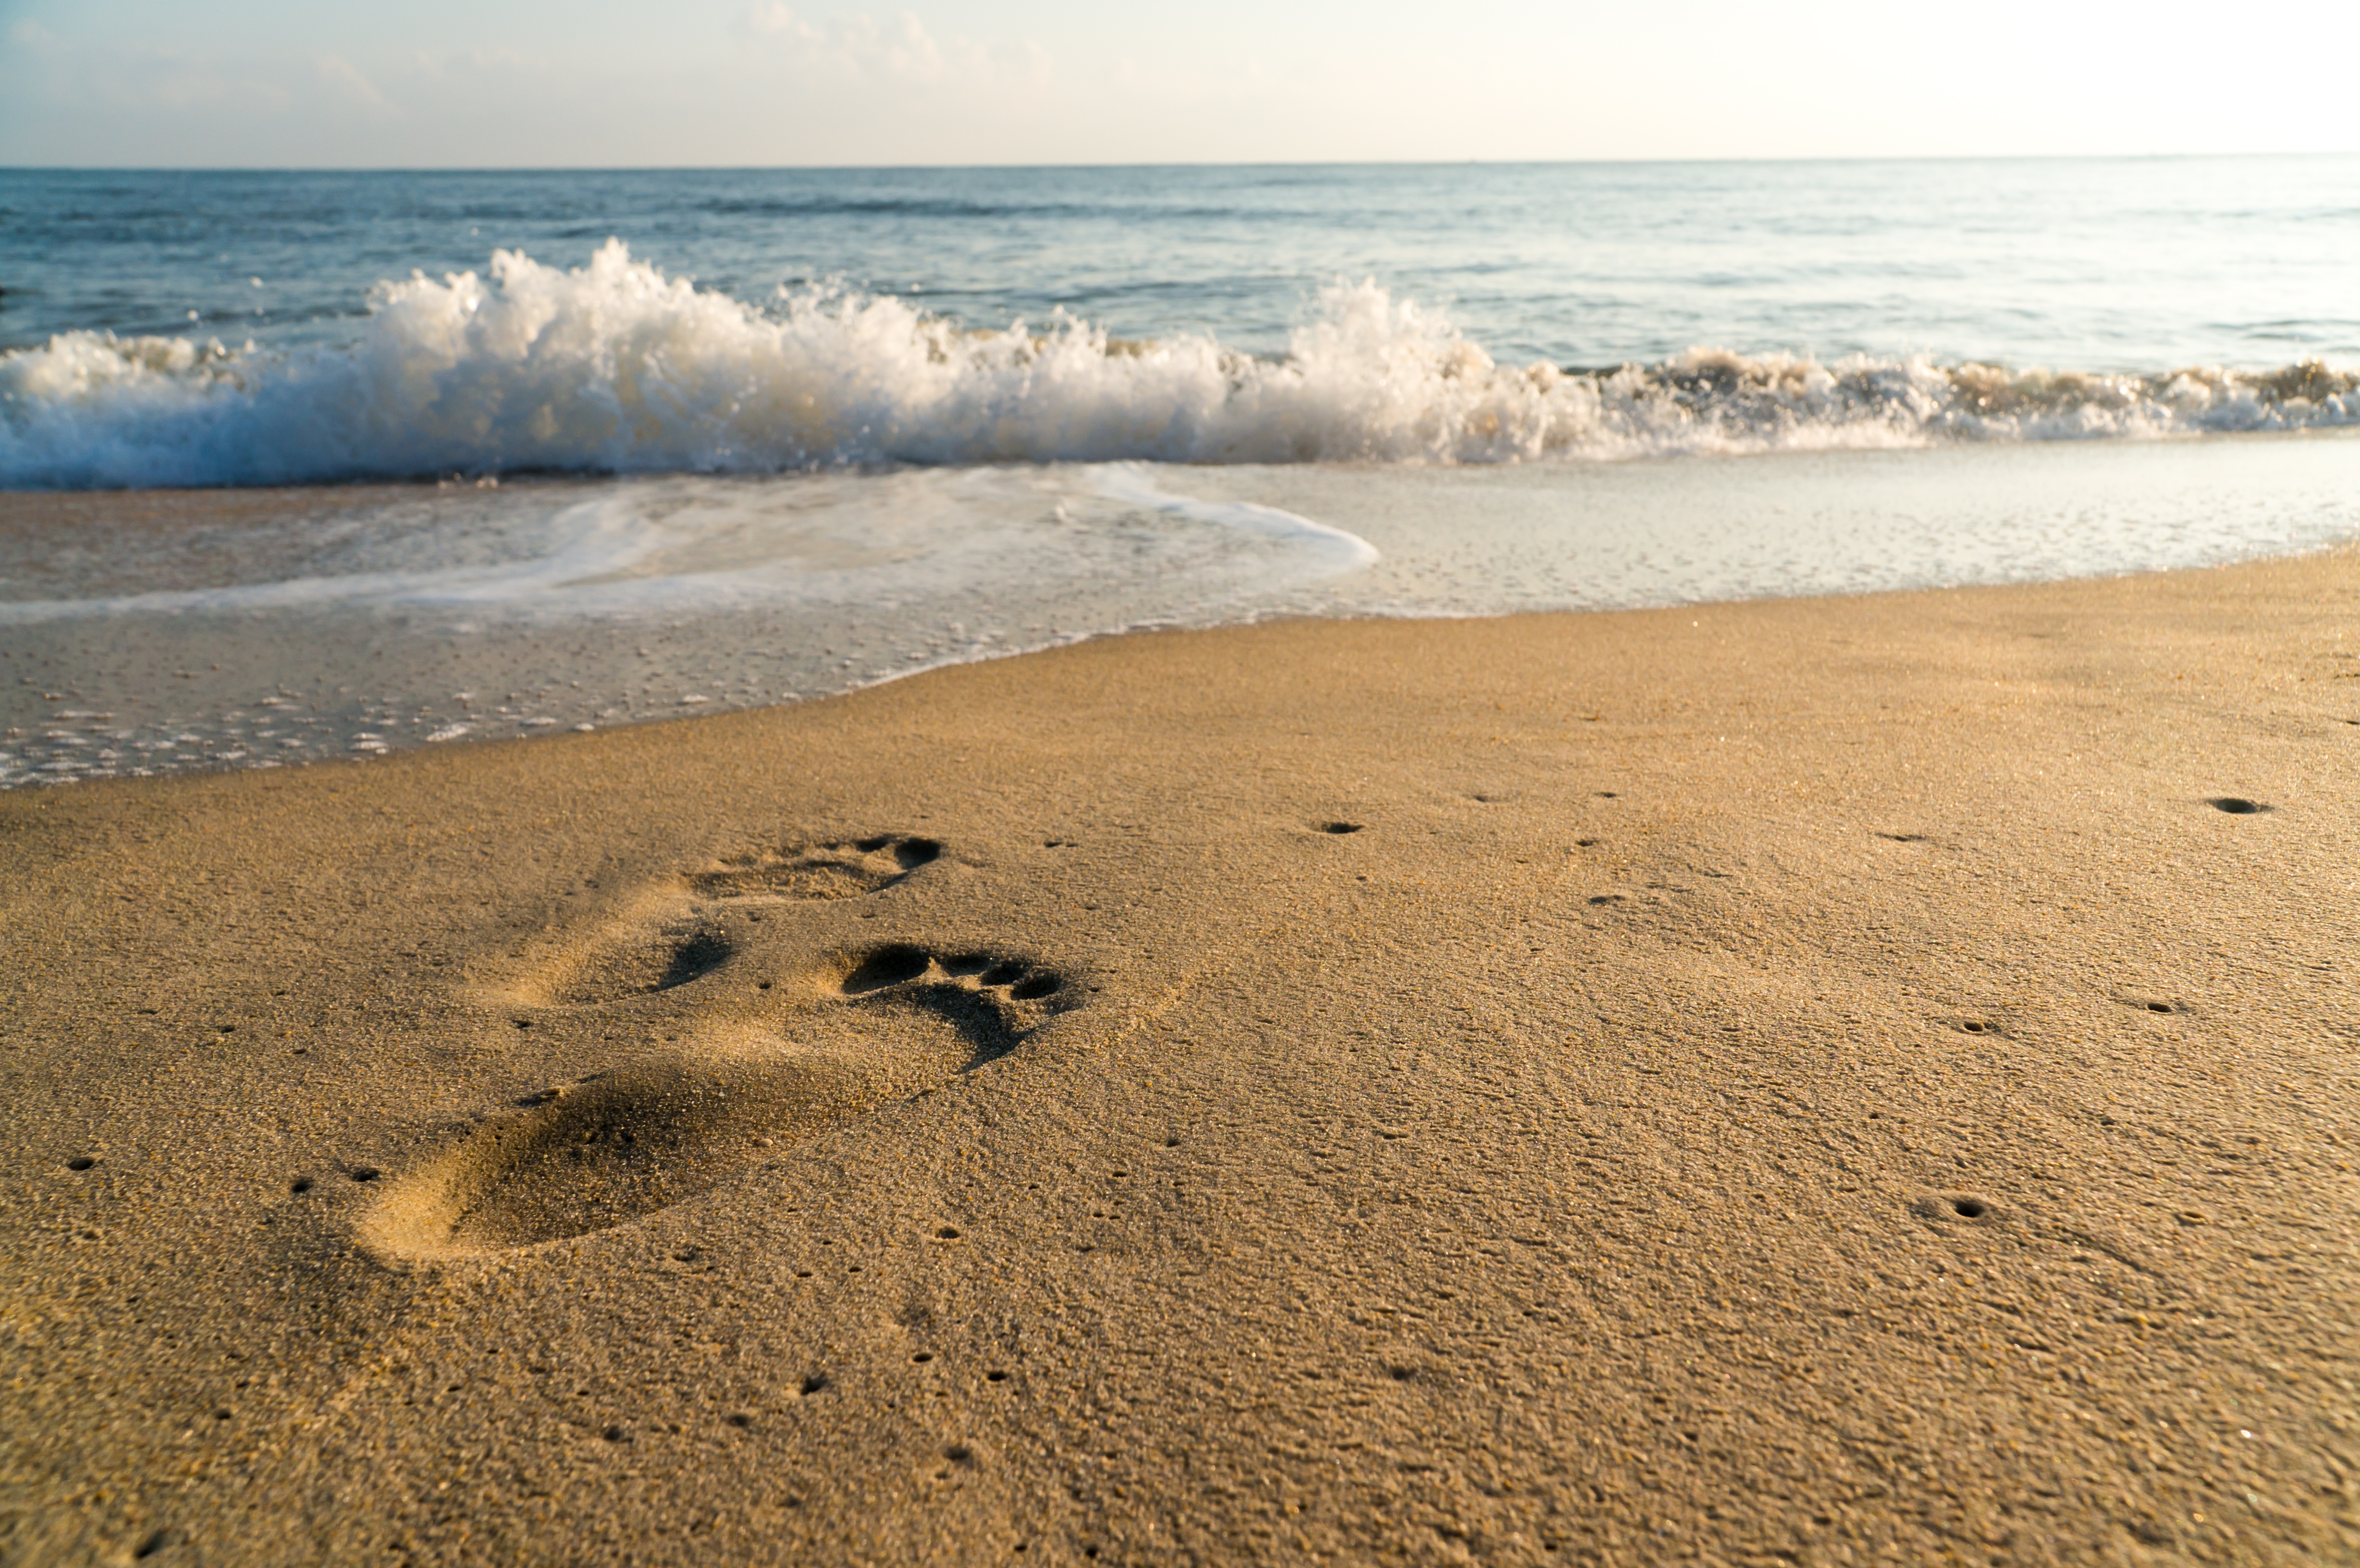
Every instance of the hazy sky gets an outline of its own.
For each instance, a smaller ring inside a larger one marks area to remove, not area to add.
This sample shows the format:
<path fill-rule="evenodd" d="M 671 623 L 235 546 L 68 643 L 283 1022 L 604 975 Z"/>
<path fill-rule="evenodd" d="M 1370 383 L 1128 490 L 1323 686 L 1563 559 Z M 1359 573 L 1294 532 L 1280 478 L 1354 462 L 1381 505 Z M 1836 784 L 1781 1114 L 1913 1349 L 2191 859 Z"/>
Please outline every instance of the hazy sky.
<path fill-rule="evenodd" d="M 577 166 L 1588 158 L 2360 150 L 2353 62 L 2360 58 L 2360 7 L 2345 0 L 2299 0 L 2247 13 L 2059 0 L 1876 4 L 1832 0 L 1513 4 L 1501 0 L 1199 0 L 1155 7 L 1062 0 L 934 0 L 869 6 L 829 0 L 418 0 L 364 8 L 303 0 L 0 0 L 0 163 L 184 166 Z"/>

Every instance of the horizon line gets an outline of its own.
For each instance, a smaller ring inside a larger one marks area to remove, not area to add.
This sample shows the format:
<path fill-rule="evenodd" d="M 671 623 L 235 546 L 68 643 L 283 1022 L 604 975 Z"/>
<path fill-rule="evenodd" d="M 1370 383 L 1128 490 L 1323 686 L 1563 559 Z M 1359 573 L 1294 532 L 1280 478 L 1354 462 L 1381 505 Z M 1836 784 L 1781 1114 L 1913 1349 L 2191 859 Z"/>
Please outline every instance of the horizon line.
<path fill-rule="evenodd" d="M 814 173 L 1138 169 L 1538 168 L 1727 165 L 1806 165 L 2210 161 L 2352 158 L 2360 155 L 2360 146 L 2344 149 L 2206 152 L 1894 154 L 1527 158 L 1460 158 L 1353 159 L 1148 160 L 989 162 L 533 164 L 219 164 L 74 163 L 18 164 L 0 161 L 0 173 L 250 174 L 587 174 L 782 172 Z"/>

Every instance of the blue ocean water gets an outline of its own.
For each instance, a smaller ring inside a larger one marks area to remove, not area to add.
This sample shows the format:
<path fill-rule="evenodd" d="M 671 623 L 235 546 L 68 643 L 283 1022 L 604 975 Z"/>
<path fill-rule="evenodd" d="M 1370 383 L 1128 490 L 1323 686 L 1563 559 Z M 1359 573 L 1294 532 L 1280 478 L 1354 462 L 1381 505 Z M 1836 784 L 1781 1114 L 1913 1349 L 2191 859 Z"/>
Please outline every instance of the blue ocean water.
<path fill-rule="evenodd" d="M 317 759 L 813 697 L 929 667 L 1142 626 L 1212 625 L 1276 615 L 1463 615 L 2012 581 L 2222 562 L 2360 536 L 2360 157 L 2202 159 L 1381 167 L 456 173 L 0 172 L 0 786 Z"/>
<path fill-rule="evenodd" d="M 484 269 L 496 248 L 574 267 L 611 236 L 669 274 L 752 304 L 825 281 L 919 302 L 976 330 L 1065 310 L 1132 342 L 1197 333 L 1250 353 L 1281 353 L 1320 285 L 1373 278 L 1397 296 L 1439 310 L 1499 360 L 1594 366 L 1664 360 L 1692 347 L 2143 374 L 2202 365 L 2262 371 L 2305 359 L 2360 360 L 2360 300 L 2349 263 L 2360 251 L 2360 158 L 1117 169 L 414 173 L 0 171 L 1 351 L 76 331 L 336 346 L 354 343 L 379 281 Z"/>

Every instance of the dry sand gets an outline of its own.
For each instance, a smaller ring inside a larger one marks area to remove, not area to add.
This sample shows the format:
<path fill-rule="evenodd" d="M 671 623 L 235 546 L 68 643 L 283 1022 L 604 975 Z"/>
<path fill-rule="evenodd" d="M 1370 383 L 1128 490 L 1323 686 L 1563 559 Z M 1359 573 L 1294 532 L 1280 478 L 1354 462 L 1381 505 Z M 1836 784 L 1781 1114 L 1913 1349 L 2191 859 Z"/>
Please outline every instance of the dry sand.
<path fill-rule="evenodd" d="M 13 793 L 3 799 L 0 1556 L 9 1563 L 1654 1563 L 2355 1561 L 2355 1143 L 2360 554 L 2049 587 L 1477 622 L 1307 624 L 1127 638 L 931 674 L 826 703 L 361 764 Z"/>

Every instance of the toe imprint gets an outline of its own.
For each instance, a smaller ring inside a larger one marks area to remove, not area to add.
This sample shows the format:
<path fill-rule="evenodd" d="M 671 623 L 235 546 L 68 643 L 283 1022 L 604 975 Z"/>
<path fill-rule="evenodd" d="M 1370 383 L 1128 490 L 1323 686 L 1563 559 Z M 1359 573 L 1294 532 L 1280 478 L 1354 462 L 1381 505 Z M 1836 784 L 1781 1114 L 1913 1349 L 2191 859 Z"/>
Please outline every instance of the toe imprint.
<path fill-rule="evenodd" d="M 847 997 L 926 1013 L 949 1024 L 972 1049 L 968 1070 L 1006 1054 L 1047 1016 L 1072 1005 L 1072 991 L 1062 974 L 1027 960 L 973 951 L 944 957 L 912 944 L 893 942 L 859 956 L 840 984 Z"/>

